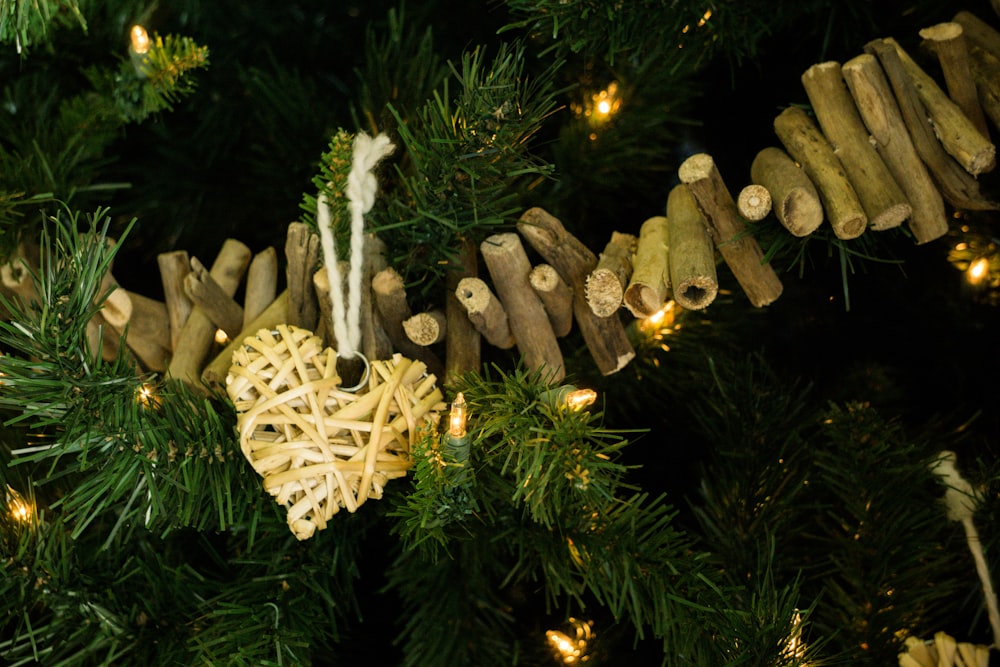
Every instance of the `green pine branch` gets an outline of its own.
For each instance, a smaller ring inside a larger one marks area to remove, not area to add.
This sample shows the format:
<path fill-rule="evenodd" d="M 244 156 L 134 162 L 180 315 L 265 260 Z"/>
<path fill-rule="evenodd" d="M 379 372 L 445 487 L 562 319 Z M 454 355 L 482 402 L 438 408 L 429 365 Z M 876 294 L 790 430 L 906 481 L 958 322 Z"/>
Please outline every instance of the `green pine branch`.
<path fill-rule="evenodd" d="M 0 44 L 14 44 L 17 54 L 26 57 L 33 47 L 46 44 L 51 38 L 51 32 L 60 27 L 74 25 L 86 31 L 87 23 L 80 9 L 80 0 L 0 0 Z"/>

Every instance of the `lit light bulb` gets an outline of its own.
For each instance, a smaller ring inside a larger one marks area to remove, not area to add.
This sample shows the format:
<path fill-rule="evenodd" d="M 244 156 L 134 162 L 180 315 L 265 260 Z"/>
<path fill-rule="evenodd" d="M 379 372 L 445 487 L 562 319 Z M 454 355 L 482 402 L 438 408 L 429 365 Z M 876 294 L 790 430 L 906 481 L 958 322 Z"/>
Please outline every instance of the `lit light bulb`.
<path fill-rule="evenodd" d="M 587 661 L 588 642 L 594 637 L 592 626 L 593 621 L 582 621 L 570 617 L 569 622 L 574 632 L 572 637 L 566 633 L 559 630 L 550 630 L 546 632 L 547 641 L 559 660 L 564 664 L 575 664 Z"/>
<path fill-rule="evenodd" d="M 567 394 L 565 398 L 566 405 L 569 409 L 578 411 L 586 408 L 593 404 L 597 397 L 597 392 L 591 389 L 575 389 Z"/>
<path fill-rule="evenodd" d="M 675 302 L 671 300 L 667 302 L 656 312 L 641 321 L 640 328 L 644 331 L 656 330 L 662 326 L 669 326 L 671 322 L 667 318 L 672 315 L 675 308 Z"/>
<path fill-rule="evenodd" d="M 130 33 L 131 50 L 138 55 L 143 55 L 147 53 L 151 46 L 151 41 L 147 31 L 143 26 L 137 24 L 132 26 Z"/>
<path fill-rule="evenodd" d="M 983 256 L 971 262 L 967 270 L 967 277 L 969 282 L 974 285 L 979 284 L 989 274 L 989 260 Z"/>
<path fill-rule="evenodd" d="M 154 386 L 150 383 L 143 383 L 138 389 L 136 393 L 136 402 L 145 408 L 151 408 L 159 405 L 159 399 L 154 390 Z"/>
<path fill-rule="evenodd" d="M 449 435 L 458 438 L 464 437 L 466 433 L 467 407 L 463 393 L 459 392 L 451 406 L 449 422 Z"/>
<path fill-rule="evenodd" d="M 7 510 L 12 519 L 19 523 L 27 523 L 31 520 L 33 513 L 31 506 L 18 492 L 9 485 L 6 488 L 7 506 Z"/>
<path fill-rule="evenodd" d="M 217 329 L 215 333 L 215 342 L 221 345 L 223 345 L 229 342 L 229 338 L 225 331 L 221 329 Z"/>

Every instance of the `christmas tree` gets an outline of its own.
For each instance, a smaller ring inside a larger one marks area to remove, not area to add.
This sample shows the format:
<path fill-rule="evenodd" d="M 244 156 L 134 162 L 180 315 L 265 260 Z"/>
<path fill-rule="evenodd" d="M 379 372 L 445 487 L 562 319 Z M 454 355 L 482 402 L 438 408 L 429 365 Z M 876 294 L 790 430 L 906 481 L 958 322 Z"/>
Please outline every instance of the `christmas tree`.
<path fill-rule="evenodd" d="M 0 485 L 0 655 L 6 665 L 396 665 L 632 664 L 701 665 L 988 665 L 1000 628 L 991 574 L 998 571 L 1000 490 L 995 339 L 1000 270 L 994 225 L 1000 204 L 992 139 L 1000 130 L 1000 10 L 995 3 L 756 1 L 311 3 L 0 1 L 0 420 Z"/>

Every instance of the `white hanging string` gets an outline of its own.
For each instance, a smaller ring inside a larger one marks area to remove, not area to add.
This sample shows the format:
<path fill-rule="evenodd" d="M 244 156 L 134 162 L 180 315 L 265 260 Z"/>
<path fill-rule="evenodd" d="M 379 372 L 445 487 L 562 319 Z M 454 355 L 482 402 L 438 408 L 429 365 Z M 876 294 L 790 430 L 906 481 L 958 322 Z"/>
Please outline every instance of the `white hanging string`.
<path fill-rule="evenodd" d="M 373 206 L 378 186 L 377 181 L 372 171 L 381 159 L 391 154 L 395 147 L 386 135 L 380 134 L 373 138 L 363 132 L 358 132 L 353 144 L 352 168 L 348 176 L 345 192 L 348 199 L 351 218 L 349 270 L 347 280 L 347 302 L 345 306 L 343 281 L 338 262 L 327 196 L 321 192 L 317 201 L 317 220 L 326 270 L 330 285 L 333 330 L 337 341 L 338 354 L 345 359 L 359 354 L 361 341 L 360 321 L 364 234 L 364 216 Z"/>

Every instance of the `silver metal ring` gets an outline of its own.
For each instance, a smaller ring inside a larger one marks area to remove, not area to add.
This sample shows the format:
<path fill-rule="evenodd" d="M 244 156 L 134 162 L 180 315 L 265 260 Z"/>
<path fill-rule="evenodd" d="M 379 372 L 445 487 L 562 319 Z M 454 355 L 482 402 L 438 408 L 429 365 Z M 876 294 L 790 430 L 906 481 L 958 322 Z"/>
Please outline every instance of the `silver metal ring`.
<path fill-rule="evenodd" d="M 340 387 L 343 392 L 354 393 L 363 388 L 368 382 L 370 375 L 370 363 L 366 356 L 359 351 L 355 351 L 352 356 L 360 357 L 364 364 L 364 371 L 360 380 L 356 385 L 349 387 Z M 350 357 L 341 357 L 346 358 Z"/>

